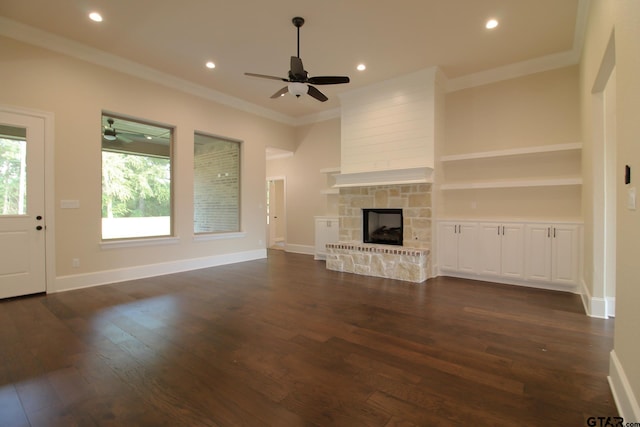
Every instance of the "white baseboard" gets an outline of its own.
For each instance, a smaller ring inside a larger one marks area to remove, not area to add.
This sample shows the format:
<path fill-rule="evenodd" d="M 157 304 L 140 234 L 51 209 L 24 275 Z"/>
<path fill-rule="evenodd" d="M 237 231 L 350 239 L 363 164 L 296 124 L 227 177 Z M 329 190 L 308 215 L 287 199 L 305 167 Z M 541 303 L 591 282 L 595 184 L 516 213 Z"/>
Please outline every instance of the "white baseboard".
<path fill-rule="evenodd" d="M 616 298 L 614 297 L 607 297 L 606 300 L 606 304 L 607 316 L 610 317 L 615 317 Z"/>
<path fill-rule="evenodd" d="M 506 284 L 526 287 L 549 290 L 575 293 L 579 293 L 577 285 L 566 285 L 542 282 L 519 280 L 509 278 L 494 276 L 485 276 L 476 274 L 472 274 L 449 271 L 440 271 L 438 275 L 443 276 L 453 277 L 488 282 Z"/>
<path fill-rule="evenodd" d="M 307 245 L 303 245 L 291 244 L 287 243 L 285 246 L 285 251 L 288 252 L 302 254 L 310 255 L 314 255 L 315 251 L 315 247 L 313 246 Z"/>
<path fill-rule="evenodd" d="M 620 415 L 626 422 L 636 422 L 640 421 L 640 406 L 634 394 L 624 370 L 616 354 L 615 349 L 610 352 L 610 366 L 608 379 L 615 402 Z"/>
<path fill-rule="evenodd" d="M 588 316 L 592 317 L 608 319 L 607 302 L 604 298 L 600 298 L 592 297 L 590 292 L 584 280 L 581 280 L 581 286 L 582 290 L 581 294 L 583 305 Z"/>
<path fill-rule="evenodd" d="M 211 267 L 266 258 L 266 249 L 255 250 L 191 259 L 181 260 L 164 263 L 146 265 L 89 273 L 56 277 L 55 283 L 55 289 L 48 292 L 60 292 L 119 282 L 163 275 L 198 269 Z"/>

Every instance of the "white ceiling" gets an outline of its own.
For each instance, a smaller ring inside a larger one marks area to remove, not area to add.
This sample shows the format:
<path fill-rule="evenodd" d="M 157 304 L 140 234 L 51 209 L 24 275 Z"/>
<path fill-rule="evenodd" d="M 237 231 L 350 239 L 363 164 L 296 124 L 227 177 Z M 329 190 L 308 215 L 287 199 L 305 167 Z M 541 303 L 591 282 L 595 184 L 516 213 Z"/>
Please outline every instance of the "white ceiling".
<path fill-rule="evenodd" d="M 322 1 L 296 0 L 183 0 L 179 1 L 159 0 L 1 0 L 0 5 L 0 28 L 0 35 L 15 37 L 8 23 L 23 24 L 59 36 L 152 68 L 191 84 L 191 88 L 219 92 L 291 118 L 321 114 L 339 107 L 339 93 L 433 66 L 439 66 L 450 80 L 513 64 L 538 62 L 572 53 L 574 58 L 581 47 L 580 20 L 588 0 L 326 0 Z M 319 87 L 330 99 L 323 104 L 307 96 L 297 99 L 292 96 L 269 99 L 285 83 L 243 76 L 247 72 L 287 77 L 290 56 L 296 55 L 296 30 L 290 20 L 295 16 L 302 16 L 307 21 L 301 29 L 301 57 L 310 76 L 323 75 L 349 75 L 351 84 Z M 101 12 L 105 21 L 96 24 L 86 17 L 93 10 Z M 497 18 L 501 24 L 491 32 L 483 27 L 488 18 Z M 369 67 L 363 72 L 356 71 L 355 66 L 362 61 Z M 214 70 L 206 69 L 204 65 L 209 59 L 217 63 Z M 54 37 L 44 43 L 57 43 L 61 40 Z"/>

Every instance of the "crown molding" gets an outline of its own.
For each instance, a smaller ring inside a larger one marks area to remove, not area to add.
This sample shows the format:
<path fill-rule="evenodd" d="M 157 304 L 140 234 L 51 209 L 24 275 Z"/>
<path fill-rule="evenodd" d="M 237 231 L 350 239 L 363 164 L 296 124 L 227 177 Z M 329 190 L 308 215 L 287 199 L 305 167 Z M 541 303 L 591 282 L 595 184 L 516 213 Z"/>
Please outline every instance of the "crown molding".
<path fill-rule="evenodd" d="M 0 16 L 0 35 L 50 50 L 150 81 L 193 95 L 291 126 L 301 126 L 341 117 L 340 108 L 315 113 L 300 117 L 294 117 L 274 111 L 223 93 L 191 82 L 123 58 L 18 22 Z M 447 79 L 443 74 L 446 92 L 451 92 L 542 72 L 577 64 L 580 60 L 583 46 L 589 7 L 591 0 L 579 0 L 575 26 L 573 46 L 571 50 L 550 55 L 451 79 Z"/>
<path fill-rule="evenodd" d="M 446 82 L 446 92 L 451 92 L 533 74 L 578 64 L 581 58 L 583 48 L 589 8 L 591 0 L 579 0 L 576 16 L 573 45 L 571 50 L 549 55 L 496 68 L 451 79 Z"/>
<path fill-rule="evenodd" d="M 191 82 L 123 58 L 53 34 L 0 16 L 0 35 L 60 53 L 98 65 L 156 83 L 237 109 L 289 125 L 296 125 L 296 119 L 291 117 L 220 92 Z"/>
<path fill-rule="evenodd" d="M 341 117 L 341 108 L 334 108 L 334 109 L 323 111 L 317 113 L 306 115 L 292 120 L 295 122 L 295 126 L 299 126 L 316 123 L 324 121 Z"/>
<path fill-rule="evenodd" d="M 528 75 L 574 65 L 579 62 L 579 56 L 573 51 L 567 51 L 508 65 L 448 80 L 445 87 L 447 93 L 515 78 L 522 77 Z"/>

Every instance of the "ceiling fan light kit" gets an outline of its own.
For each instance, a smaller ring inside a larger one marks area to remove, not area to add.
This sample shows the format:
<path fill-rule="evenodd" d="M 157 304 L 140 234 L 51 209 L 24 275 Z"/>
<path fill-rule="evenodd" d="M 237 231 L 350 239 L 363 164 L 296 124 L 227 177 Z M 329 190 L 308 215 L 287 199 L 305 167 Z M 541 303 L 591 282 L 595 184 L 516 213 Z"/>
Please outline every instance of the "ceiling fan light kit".
<path fill-rule="evenodd" d="M 292 82 L 288 84 L 287 89 L 288 87 L 288 92 L 297 97 L 301 97 L 300 96 L 305 94 L 308 92 L 309 88 L 306 84 L 297 82 Z"/>
<path fill-rule="evenodd" d="M 297 56 L 291 56 L 290 69 L 287 78 L 283 78 L 261 74 L 249 73 L 244 74 L 248 76 L 288 82 L 288 84 L 270 97 L 274 99 L 280 97 L 288 92 L 298 98 L 303 94 L 307 94 L 319 101 L 324 102 L 329 100 L 323 93 L 312 85 L 324 85 L 349 83 L 350 79 L 346 76 L 324 76 L 308 77 L 308 72 L 304 69 L 302 61 L 300 57 L 300 28 L 305 22 L 302 17 L 294 17 L 292 20 L 293 25 L 297 28 Z"/>

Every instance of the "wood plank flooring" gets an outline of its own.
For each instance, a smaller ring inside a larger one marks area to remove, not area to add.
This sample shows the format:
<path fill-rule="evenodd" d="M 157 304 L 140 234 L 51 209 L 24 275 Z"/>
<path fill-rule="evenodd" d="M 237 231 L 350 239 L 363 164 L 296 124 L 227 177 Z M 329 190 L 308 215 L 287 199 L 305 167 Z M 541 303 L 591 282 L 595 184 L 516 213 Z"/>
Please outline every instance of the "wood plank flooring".
<path fill-rule="evenodd" d="M 0 426 L 434 426 L 587 426 L 587 417 L 618 415 L 606 380 L 613 341 L 613 321 L 586 317 L 578 295 L 441 277 L 420 285 L 330 271 L 311 257 L 271 250 L 267 259 L 50 295 L 0 301 Z"/>

